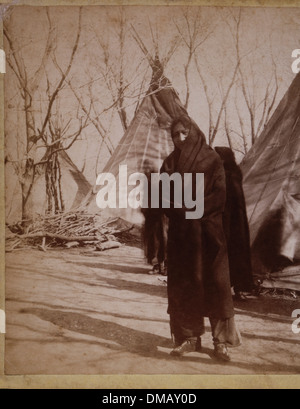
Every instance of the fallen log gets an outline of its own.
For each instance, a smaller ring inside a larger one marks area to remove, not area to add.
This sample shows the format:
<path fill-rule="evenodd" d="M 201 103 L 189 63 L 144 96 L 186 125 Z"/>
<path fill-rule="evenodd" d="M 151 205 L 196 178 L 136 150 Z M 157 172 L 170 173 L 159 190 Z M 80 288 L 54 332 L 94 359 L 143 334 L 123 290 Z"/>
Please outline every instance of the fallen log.
<path fill-rule="evenodd" d="M 6 252 L 12 252 L 20 243 L 21 245 L 22 240 L 18 239 L 20 240 L 16 240 L 11 246 L 12 247 L 6 248 Z"/>
<path fill-rule="evenodd" d="M 122 245 L 122 244 L 116 241 L 113 241 L 111 240 L 104 243 L 99 244 L 96 246 L 96 250 L 101 251 L 117 248 L 121 247 Z"/>
<path fill-rule="evenodd" d="M 97 237 L 95 236 L 67 236 L 53 233 L 45 232 L 41 232 L 39 233 L 31 234 L 17 235 L 15 236 L 21 239 L 28 239 L 43 238 L 43 237 L 56 239 L 64 241 L 97 241 Z"/>
<path fill-rule="evenodd" d="M 130 227 L 118 230 L 111 230 L 111 234 L 117 235 L 122 233 L 126 233 L 130 231 L 135 227 L 133 226 Z"/>

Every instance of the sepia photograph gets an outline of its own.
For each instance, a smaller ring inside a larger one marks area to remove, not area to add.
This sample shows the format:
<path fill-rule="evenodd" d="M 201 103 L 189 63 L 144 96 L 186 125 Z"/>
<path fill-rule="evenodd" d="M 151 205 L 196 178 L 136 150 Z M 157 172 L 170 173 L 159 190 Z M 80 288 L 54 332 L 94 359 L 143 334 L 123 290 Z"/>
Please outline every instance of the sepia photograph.
<path fill-rule="evenodd" d="M 3 125 L 3 216 L 3 268 L 0 285 L 3 302 L 0 306 L 1 357 L 4 377 L 64 375 L 134 375 L 151 377 L 143 383 L 160 388 L 169 384 L 164 376 L 181 376 L 187 388 L 189 376 L 221 376 L 221 383 L 231 376 L 300 375 L 300 45 L 299 41 L 300 7 L 224 6 L 162 2 L 158 5 L 118 2 L 47 3 L 12 0 L 0 4 L 2 35 L 0 60 Z M 111 387 L 129 385 L 118 377 Z M 193 387 L 200 387 L 203 378 L 194 378 Z"/>

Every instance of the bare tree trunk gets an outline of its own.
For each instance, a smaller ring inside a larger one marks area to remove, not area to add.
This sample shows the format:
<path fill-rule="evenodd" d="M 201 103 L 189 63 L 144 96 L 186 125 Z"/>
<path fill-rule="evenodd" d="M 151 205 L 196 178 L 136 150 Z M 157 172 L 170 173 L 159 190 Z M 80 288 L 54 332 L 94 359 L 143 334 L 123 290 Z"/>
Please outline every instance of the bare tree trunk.
<path fill-rule="evenodd" d="M 6 25 L 4 28 L 4 34 L 9 46 L 10 51 L 7 58 L 8 64 L 17 79 L 18 85 L 23 102 L 23 107 L 25 123 L 25 141 L 24 158 L 20 165 L 20 169 L 17 174 L 18 174 L 22 195 L 22 219 L 30 219 L 32 215 L 32 206 L 29 199 L 30 199 L 36 177 L 36 172 L 38 165 L 44 165 L 46 182 L 46 192 L 48 200 L 48 211 L 52 212 L 61 211 L 63 207 L 62 195 L 60 183 L 61 177 L 61 172 L 58 157 L 58 151 L 68 149 L 78 137 L 83 127 L 81 122 L 78 132 L 69 137 L 73 139 L 67 147 L 63 147 L 59 140 L 53 144 L 53 139 L 49 142 L 48 138 L 51 133 L 51 120 L 53 107 L 57 100 L 60 92 L 65 84 L 73 63 L 78 49 L 81 32 L 81 22 L 82 18 L 81 7 L 79 11 L 77 31 L 75 40 L 69 60 L 68 64 L 64 70 L 60 68 L 57 62 L 55 54 L 55 45 L 54 30 L 51 22 L 49 9 L 46 7 L 46 12 L 49 29 L 45 49 L 39 67 L 34 73 L 28 72 L 28 68 L 25 63 L 21 48 L 14 46 L 17 42 L 12 37 Z M 36 111 L 33 106 L 33 100 L 35 96 L 35 92 L 38 88 L 41 80 L 46 74 L 48 87 L 47 91 L 49 99 L 45 111 L 45 115 L 42 121 L 40 130 L 36 125 Z M 50 82 L 45 71 L 45 65 L 50 55 L 60 75 L 55 86 L 51 86 Z M 34 160 L 38 148 L 41 148 L 39 141 L 43 144 L 42 148 L 46 148 L 46 160 L 42 163 L 35 163 Z M 60 148 L 55 150 L 55 146 Z"/>
<path fill-rule="evenodd" d="M 58 152 L 57 154 L 52 155 L 50 159 L 47 163 L 45 167 L 45 180 L 46 184 L 47 204 L 47 214 L 53 214 L 64 211 L 64 206 L 62 193 L 61 182 L 61 170 L 58 156 Z"/>
<path fill-rule="evenodd" d="M 25 167 L 21 178 L 21 182 L 22 202 L 22 218 L 23 220 L 27 220 L 32 218 L 32 207 L 29 200 L 30 198 L 35 178 L 35 166 L 33 160 L 30 158 L 26 160 L 26 162 Z"/>

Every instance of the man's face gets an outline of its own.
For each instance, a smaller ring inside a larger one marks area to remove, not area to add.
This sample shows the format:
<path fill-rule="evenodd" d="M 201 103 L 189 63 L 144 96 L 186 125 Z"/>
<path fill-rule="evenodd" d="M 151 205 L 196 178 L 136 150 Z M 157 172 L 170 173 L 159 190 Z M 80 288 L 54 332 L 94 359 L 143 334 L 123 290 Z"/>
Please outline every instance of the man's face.
<path fill-rule="evenodd" d="M 177 124 L 176 124 L 173 130 L 173 142 L 176 148 L 177 148 L 180 150 L 181 150 L 184 144 L 187 137 L 188 137 L 189 131 L 183 124 L 179 123 Z"/>

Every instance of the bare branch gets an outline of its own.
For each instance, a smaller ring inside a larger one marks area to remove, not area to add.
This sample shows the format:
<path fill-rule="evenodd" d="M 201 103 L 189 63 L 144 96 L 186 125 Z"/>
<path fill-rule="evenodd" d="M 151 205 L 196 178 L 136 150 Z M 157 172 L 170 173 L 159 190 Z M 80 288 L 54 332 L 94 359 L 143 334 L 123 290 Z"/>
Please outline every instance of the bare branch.
<path fill-rule="evenodd" d="M 110 154 L 112 155 L 114 148 L 110 146 L 109 145 L 105 136 L 106 136 L 106 133 L 101 129 L 100 124 L 99 118 L 98 117 L 97 121 L 91 117 L 89 110 L 87 110 L 81 99 L 75 90 L 70 82 L 68 82 L 69 86 L 80 105 L 81 108 L 86 115 L 94 126 L 103 140 Z"/>
<path fill-rule="evenodd" d="M 240 127 L 242 133 L 241 134 L 235 133 L 242 137 L 245 153 L 245 155 L 248 151 L 247 138 L 247 134 L 245 130 L 245 126 L 244 124 L 243 117 L 240 112 L 239 105 L 237 102 L 236 98 L 235 100 L 236 112 L 237 112 L 239 121 Z"/>
<path fill-rule="evenodd" d="M 4 25 L 3 33 L 9 44 L 10 50 L 12 55 L 13 61 L 11 60 L 9 55 L 8 54 L 7 60 L 9 64 L 9 65 L 17 77 L 20 84 L 21 89 L 22 89 L 27 92 L 28 92 L 26 80 L 25 68 L 24 66 L 22 67 L 18 58 L 17 57 L 17 53 L 15 49 L 14 44 L 10 36 L 9 36 L 7 28 L 5 24 Z"/>
<path fill-rule="evenodd" d="M 189 104 L 190 96 L 190 91 L 191 87 L 189 74 L 192 61 L 197 49 L 206 41 L 211 34 L 213 30 L 208 30 L 207 26 L 203 25 L 199 9 L 198 7 L 197 12 L 198 13 L 191 18 L 190 19 L 187 8 L 183 13 L 185 24 L 186 33 L 184 33 L 178 23 L 174 20 L 174 24 L 178 32 L 188 51 L 187 60 L 184 65 L 184 72 L 186 89 L 186 93 L 184 103 L 185 108 L 187 109 Z"/>
<path fill-rule="evenodd" d="M 234 149 L 233 142 L 231 138 L 231 131 L 229 127 L 229 123 L 227 109 L 225 105 L 224 109 L 225 119 L 224 118 L 225 131 L 227 138 L 230 149 L 232 150 Z"/>
<path fill-rule="evenodd" d="M 229 84 L 224 97 L 223 98 L 215 126 L 211 138 L 211 144 L 213 143 L 216 137 L 223 112 L 224 111 L 231 91 L 235 82 L 236 77 L 240 66 L 240 61 L 238 61 L 235 68 L 232 78 Z"/>
<path fill-rule="evenodd" d="M 137 43 L 139 47 L 147 59 L 151 67 L 154 66 L 155 62 L 152 57 L 148 51 L 141 38 L 132 24 L 131 23 L 132 35 L 134 39 Z"/>
<path fill-rule="evenodd" d="M 113 110 L 111 113 L 111 116 L 109 126 L 107 130 L 102 139 L 101 144 L 100 142 L 98 152 L 96 158 L 95 172 L 96 178 L 98 175 L 98 167 L 100 156 L 101 151 L 103 146 L 103 144 L 109 133 L 109 131 L 111 127 L 114 114 Z"/>
<path fill-rule="evenodd" d="M 79 13 L 79 17 L 77 33 L 75 43 L 73 47 L 70 59 L 67 67 L 64 72 L 60 70 L 62 75 L 60 80 L 57 86 L 52 95 L 50 100 L 45 118 L 42 127 L 40 134 L 42 136 L 44 133 L 51 114 L 51 112 L 54 102 L 62 87 L 70 71 L 75 57 L 76 51 L 77 51 L 81 33 L 81 24 L 82 14 L 82 10 L 80 7 Z"/>
<path fill-rule="evenodd" d="M 50 161 L 51 157 L 61 151 L 66 151 L 72 147 L 72 146 L 76 141 L 80 135 L 83 129 L 88 125 L 84 124 L 86 125 L 81 125 L 77 131 L 72 135 L 73 137 L 73 138 L 69 144 L 65 147 L 61 147 L 56 149 L 52 151 L 47 155 L 47 159 L 39 162 L 35 163 L 35 167 L 41 165 L 46 164 Z M 69 135 L 68 140 L 70 137 Z"/>
<path fill-rule="evenodd" d="M 169 49 L 166 54 L 161 60 L 162 66 L 165 67 L 169 62 L 172 57 L 179 46 L 180 43 L 178 35 L 171 41 Z"/>
<path fill-rule="evenodd" d="M 53 48 L 53 38 L 54 28 L 53 28 L 48 7 L 45 8 L 46 12 L 47 19 L 49 26 L 49 30 L 47 39 L 43 55 L 40 66 L 39 67 L 36 71 L 33 77 L 32 85 L 32 89 L 34 89 L 38 86 L 45 67 L 48 59 L 49 59 L 51 52 Z"/>

